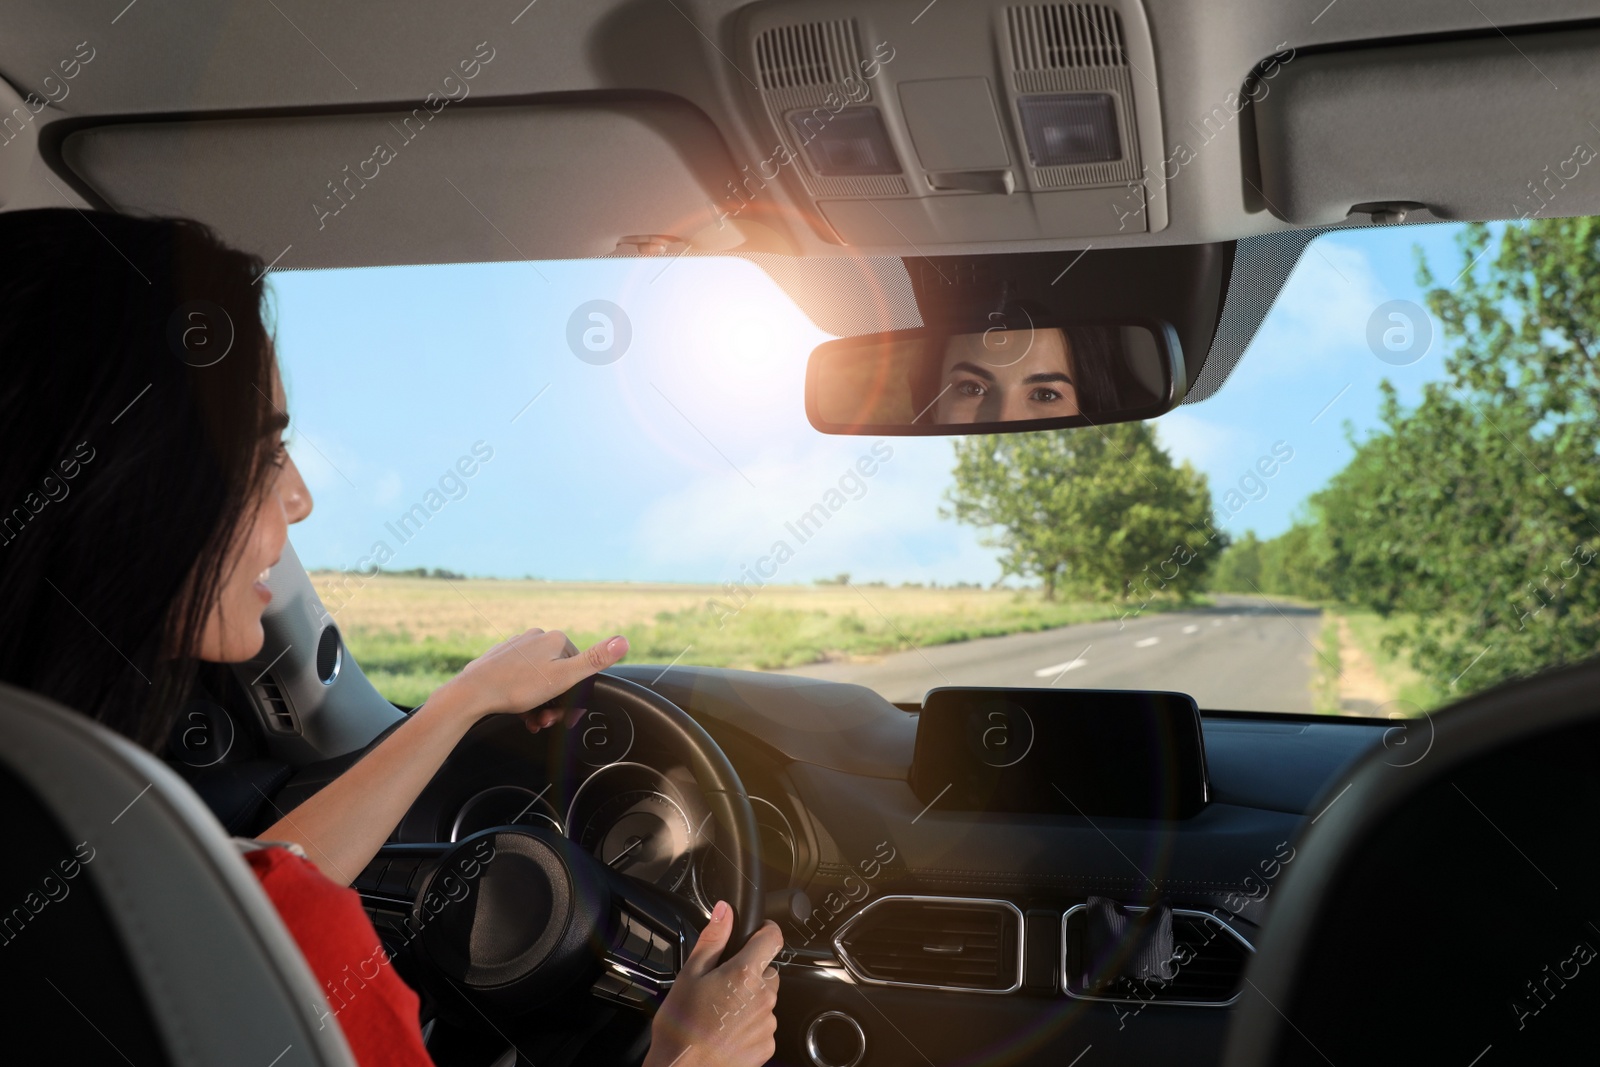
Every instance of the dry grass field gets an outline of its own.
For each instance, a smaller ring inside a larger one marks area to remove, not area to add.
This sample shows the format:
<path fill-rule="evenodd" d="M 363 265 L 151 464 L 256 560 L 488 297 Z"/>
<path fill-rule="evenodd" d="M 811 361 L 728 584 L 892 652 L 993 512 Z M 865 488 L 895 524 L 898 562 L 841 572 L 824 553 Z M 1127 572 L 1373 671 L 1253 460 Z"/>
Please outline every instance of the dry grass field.
<path fill-rule="evenodd" d="M 630 662 L 695 664 L 770 669 L 834 659 L 877 656 L 899 649 L 1058 626 L 1118 615 L 1119 605 L 1045 601 L 1037 592 L 998 589 L 820 585 L 767 585 L 738 596 L 711 585 L 476 579 L 453 580 L 383 575 L 365 580 L 332 572 L 313 572 L 312 578 L 359 663 L 384 695 L 403 706 L 416 704 L 471 659 L 498 641 L 532 626 L 565 630 L 580 647 L 620 632 L 631 640 Z"/>

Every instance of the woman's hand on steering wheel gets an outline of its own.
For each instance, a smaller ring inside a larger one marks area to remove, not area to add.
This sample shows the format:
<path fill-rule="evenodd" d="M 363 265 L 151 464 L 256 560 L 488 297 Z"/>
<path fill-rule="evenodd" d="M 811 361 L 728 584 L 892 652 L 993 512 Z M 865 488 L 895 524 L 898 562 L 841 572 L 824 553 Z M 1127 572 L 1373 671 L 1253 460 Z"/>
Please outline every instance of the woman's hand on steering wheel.
<path fill-rule="evenodd" d="M 772 962 L 784 945 L 778 925 L 768 920 L 736 955 L 718 967 L 717 961 L 727 944 L 733 928 L 733 912 L 726 902 L 718 902 L 652 1023 L 652 1042 L 643 1067 L 759 1067 L 774 1056 L 776 1023 L 774 1012 L 779 982 L 778 971 Z"/>
<path fill-rule="evenodd" d="M 562 715 L 561 709 L 541 707 L 583 680 L 623 659 L 629 649 L 627 639 L 619 635 L 598 643 L 582 653 L 563 632 L 534 628 L 496 645 L 466 665 L 458 675 L 437 690 L 430 702 L 447 704 L 472 721 L 495 713 L 520 713 L 531 732 L 555 724 Z"/>

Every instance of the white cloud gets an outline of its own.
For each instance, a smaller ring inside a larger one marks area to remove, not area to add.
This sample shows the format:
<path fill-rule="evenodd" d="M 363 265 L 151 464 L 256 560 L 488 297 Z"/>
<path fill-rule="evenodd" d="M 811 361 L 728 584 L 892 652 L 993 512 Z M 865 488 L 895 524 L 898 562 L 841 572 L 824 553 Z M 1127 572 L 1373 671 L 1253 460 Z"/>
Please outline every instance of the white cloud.
<path fill-rule="evenodd" d="M 1266 364 L 1286 377 L 1299 377 L 1309 369 L 1327 366 L 1347 358 L 1353 350 L 1366 351 L 1366 328 L 1373 311 L 1389 297 L 1375 275 L 1366 252 L 1338 243 L 1316 240 L 1306 249 L 1243 358 L 1253 364 Z"/>
<path fill-rule="evenodd" d="M 754 487 L 732 470 L 703 472 L 681 489 L 656 497 L 640 517 L 634 533 L 639 558 L 656 567 L 692 567 L 727 580 L 769 554 L 780 539 L 795 553 L 771 581 L 807 581 L 816 576 L 847 572 L 865 580 L 992 580 L 997 574 L 993 552 L 977 544 L 977 532 L 938 516 L 943 490 L 950 482 L 951 458 L 947 441 L 894 440 L 885 443 L 894 453 L 887 461 L 873 455 L 873 438 L 824 442 L 809 455 L 767 456 L 739 465 Z M 818 503 L 836 505 L 825 522 L 798 535 L 798 520 Z M 856 465 L 863 456 L 873 458 L 874 474 L 862 477 Z"/>
<path fill-rule="evenodd" d="M 1187 460 L 1197 468 L 1203 470 L 1211 469 L 1221 461 L 1248 449 L 1251 441 L 1248 435 L 1241 430 L 1202 418 L 1190 409 L 1179 408 L 1161 417 L 1154 423 L 1158 439 L 1163 447 L 1168 450 L 1175 463 Z"/>

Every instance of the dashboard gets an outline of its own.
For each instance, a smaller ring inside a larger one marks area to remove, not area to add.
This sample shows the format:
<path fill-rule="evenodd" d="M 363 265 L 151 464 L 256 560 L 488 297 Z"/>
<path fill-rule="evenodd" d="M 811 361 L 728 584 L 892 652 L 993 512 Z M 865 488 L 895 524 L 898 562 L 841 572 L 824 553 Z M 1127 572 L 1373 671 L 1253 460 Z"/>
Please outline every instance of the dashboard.
<path fill-rule="evenodd" d="M 695 717 L 729 757 L 750 795 L 758 824 L 768 914 L 785 929 L 777 1063 L 829 1067 L 909 1063 L 1068 1063 L 1093 1045 L 1096 1062 L 1215 1062 L 1276 877 L 1293 862 L 1295 837 L 1344 768 L 1386 739 L 1387 722 L 1200 712 L 1207 788 L 1205 803 L 1183 817 L 1155 818 L 1056 811 L 984 810 L 913 788 L 920 711 L 897 707 L 864 687 L 734 670 L 622 666 L 609 672 L 653 689 Z M 395 831 L 395 844 L 458 840 L 487 827 L 519 824 L 554 828 L 612 869 L 644 880 L 708 915 L 705 886 L 721 857 L 706 802 L 688 771 L 605 711 L 585 711 L 565 729 L 530 734 L 511 716 L 484 720 L 470 732 Z M 1106 919 L 1161 925 L 1175 947 L 1169 972 L 1153 982 L 1104 949 Z M 1112 776 L 1136 754 L 1109 750 L 1094 756 Z"/>

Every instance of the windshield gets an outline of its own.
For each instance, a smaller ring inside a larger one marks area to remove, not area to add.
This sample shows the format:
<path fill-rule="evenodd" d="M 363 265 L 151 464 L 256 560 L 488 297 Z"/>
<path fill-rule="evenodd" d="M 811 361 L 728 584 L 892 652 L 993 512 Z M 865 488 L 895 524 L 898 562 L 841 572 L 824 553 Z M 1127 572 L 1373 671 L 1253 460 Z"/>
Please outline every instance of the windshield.
<path fill-rule="evenodd" d="M 734 258 L 623 259 L 274 273 L 278 348 L 294 416 L 290 446 L 318 501 L 293 541 L 358 661 L 389 700 L 413 706 L 486 647 L 528 626 L 566 630 L 579 646 L 620 631 L 632 641 L 631 662 L 779 670 L 863 684 L 907 704 L 940 684 L 1174 689 L 1192 693 L 1204 709 L 1414 715 L 1505 679 L 1591 654 L 1600 626 L 1593 560 L 1600 311 L 1591 220 L 1545 220 L 1505 226 L 1430 225 L 1329 233 L 1310 244 L 1236 370 L 1217 395 L 1146 424 L 993 437 L 880 439 L 824 436 L 808 426 L 801 403 L 806 359 L 825 334 L 754 264 Z"/>

